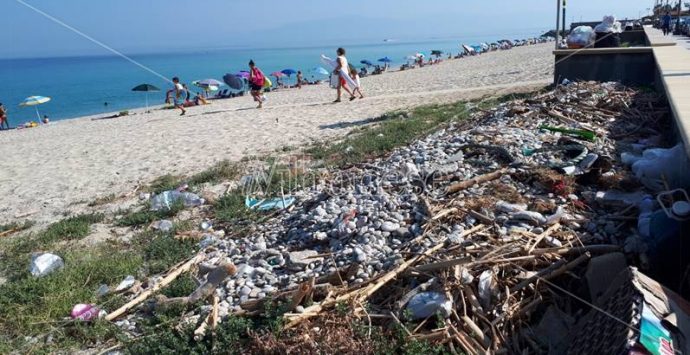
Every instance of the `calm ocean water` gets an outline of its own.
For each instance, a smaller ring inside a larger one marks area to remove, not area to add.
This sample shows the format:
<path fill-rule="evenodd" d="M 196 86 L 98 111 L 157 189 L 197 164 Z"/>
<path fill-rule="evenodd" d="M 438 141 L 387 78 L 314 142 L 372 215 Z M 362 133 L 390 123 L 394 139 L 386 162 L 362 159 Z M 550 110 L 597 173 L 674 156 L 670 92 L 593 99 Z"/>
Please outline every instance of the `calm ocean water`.
<path fill-rule="evenodd" d="M 28 96 L 37 95 L 52 97 L 52 101 L 38 107 L 42 114 L 48 114 L 52 121 L 143 107 L 145 103 L 144 94 L 130 91 L 135 86 L 142 83 L 154 84 L 163 90 L 158 93 L 149 93 L 150 105 L 162 104 L 169 84 L 152 74 L 119 57 L 112 56 L 94 57 L 78 57 L 21 59 L 0 59 L 0 100 L 8 111 L 12 126 L 36 119 L 35 108 L 18 107 L 19 103 Z M 304 71 L 306 77 L 312 77 L 308 70 L 321 65 L 319 58 L 322 53 L 335 58 L 335 47 L 311 47 L 309 48 L 198 50 L 182 53 L 135 55 L 130 57 L 167 77 L 179 76 L 184 83 L 207 78 L 214 78 L 221 81 L 224 74 L 247 70 L 247 61 L 252 58 L 266 74 L 288 68 Z M 416 42 L 393 42 L 346 46 L 351 63 L 359 65 L 360 60 L 367 59 L 373 62 L 382 57 L 387 56 L 395 61 L 394 65 L 404 62 L 404 57 L 419 51 L 426 53 L 436 49 L 456 54 L 460 43 L 489 42 L 500 38 L 486 38 L 474 37 L 471 41 L 447 40 Z M 536 35 L 527 33 L 510 38 L 520 38 Z"/>

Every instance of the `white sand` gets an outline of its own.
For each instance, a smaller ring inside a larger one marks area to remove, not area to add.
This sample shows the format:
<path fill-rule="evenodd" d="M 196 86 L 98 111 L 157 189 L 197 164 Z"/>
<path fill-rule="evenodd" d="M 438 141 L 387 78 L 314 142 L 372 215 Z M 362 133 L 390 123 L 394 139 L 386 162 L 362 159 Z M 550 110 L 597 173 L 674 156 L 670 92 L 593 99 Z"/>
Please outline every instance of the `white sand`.
<path fill-rule="evenodd" d="M 159 110 L 116 119 L 93 121 L 88 118 L 74 119 L 43 127 L 0 133 L 0 224 L 21 218 L 44 222 L 61 218 L 63 213 L 83 209 L 84 205 L 98 197 L 132 191 L 136 187 L 166 173 L 189 175 L 224 159 L 237 160 L 246 155 L 270 152 L 284 146 L 293 146 L 346 134 L 352 126 L 338 123 L 352 123 L 375 117 L 392 110 L 426 104 L 448 102 L 539 87 L 549 83 L 553 76 L 552 44 L 548 43 L 455 60 L 448 60 L 439 65 L 363 78 L 365 99 L 334 104 L 335 92 L 324 85 L 306 87 L 301 90 L 293 89 L 271 93 L 264 109 L 256 110 L 250 97 L 214 101 L 211 105 L 189 108 L 187 117 L 181 118 L 178 110 Z"/>

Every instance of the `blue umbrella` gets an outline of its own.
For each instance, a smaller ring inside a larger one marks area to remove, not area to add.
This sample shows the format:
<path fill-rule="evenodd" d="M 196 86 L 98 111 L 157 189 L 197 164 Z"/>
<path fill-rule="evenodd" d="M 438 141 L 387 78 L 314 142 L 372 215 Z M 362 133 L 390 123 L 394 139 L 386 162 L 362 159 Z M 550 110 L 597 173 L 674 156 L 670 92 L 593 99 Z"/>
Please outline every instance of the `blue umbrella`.
<path fill-rule="evenodd" d="M 244 87 L 244 83 L 241 78 L 237 75 L 230 74 L 226 74 L 223 78 L 224 82 L 231 88 L 236 90 L 240 90 Z"/>
<path fill-rule="evenodd" d="M 313 72 L 316 74 L 323 75 L 328 75 L 330 74 L 329 71 L 328 71 L 322 67 L 315 67 L 317 68 L 313 68 L 312 71 Z"/>
<path fill-rule="evenodd" d="M 384 57 L 377 60 L 380 62 L 387 63 L 391 63 L 392 61 L 391 59 L 386 56 L 387 57 Z"/>
<path fill-rule="evenodd" d="M 368 66 L 373 66 L 373 63 L 371 61 L 367 60 L 361 60 L 360 63 Z"/>
<path fill-rule="evenodd" d="M 293 69 L 285 69 L 281 71 L 281 72 L 289 77 L 290 76 L 297 73 L 297 71 Z"/>

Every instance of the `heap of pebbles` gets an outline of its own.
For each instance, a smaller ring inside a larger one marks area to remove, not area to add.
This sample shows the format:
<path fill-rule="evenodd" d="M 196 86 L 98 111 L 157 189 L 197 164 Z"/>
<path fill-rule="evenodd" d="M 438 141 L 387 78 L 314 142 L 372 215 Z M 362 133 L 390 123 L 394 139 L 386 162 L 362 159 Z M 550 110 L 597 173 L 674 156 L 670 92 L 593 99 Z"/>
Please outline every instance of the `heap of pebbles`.
<path fill-rule="evenodd" d="M 609 115 L 616 107 L 627 106 L 632 94 L 626 89 L 615 84 L 572 83 L 531 99 L 502 104 L 489 112 L 477 113 L 472 126 L 451 126 L 393 152 L 389 156 L 360 164 L 345 171 L 331 171 L 328 179 L 321 179 L 316 185 L 292 193 L 297 200 L 293 207 L 258 225 L 245 237 L 237 239 L 220 237 L 206 238 L 204 243 L 216 246 L 206 256 L 207 264 L 229 261 L 237 266 L 238 274 L 225 280 L 217 290 L 221 317 L 242 310 L 242 304 L 295 288 L 309 278 L 328 275 L 354 264 L 358 268 L 345 282 L 349 285 L 365 282 L 403 262 L 410 255 L 405 250 L 410 241 L 420 236 L 430 216 L 429 206 L 451 203 L 471 211 L 443 228 L 445 233 L 425 236 L 412 250 L 417 253 L 447 240 L 462 243 L 461 233 L 478 223 L 478 218 L 495 224 L 499 235 L 507 237 L 519 230 L 540 234 L 550 225 L 561 223 L 583 241 L 623 242 L 622 231 L 613 223 L 597 217 L 595 210 L 583 215 L 581 199 L 590 203 L 601 186 L 594 183 L 577 191 L 567 184 L 595 170 L 595 182 L 608 177 L 614 180 L 625 172 L 617 161 L 617 147 L 609 137 L 611 122 Z M 505 168 L 505 173 L 493 182 L 475 185 L 453 194 L 446 193 L 449 185 L 495 171 Z M 598 137 L 590 141 L 581 137 L 540 129 L 543 125 L 582 129 L 597 133 Z M 541 171 L 553 180 L 528 178 Z M 625 131 L 633 123 L 621 122 L 616 129 Z M 559 247 L 559 241 L 554 239 L 548 243 Z M 638 136 L 629 135 L 630 142 Z"/>

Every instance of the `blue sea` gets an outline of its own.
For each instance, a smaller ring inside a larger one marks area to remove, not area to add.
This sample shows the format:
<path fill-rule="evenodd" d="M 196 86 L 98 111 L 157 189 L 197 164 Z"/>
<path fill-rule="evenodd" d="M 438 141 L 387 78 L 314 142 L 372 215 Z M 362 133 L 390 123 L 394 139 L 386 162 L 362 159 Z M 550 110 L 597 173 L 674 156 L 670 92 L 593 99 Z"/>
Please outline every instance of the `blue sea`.
<path fill-rule="evenodd" d="M 36 95 L 52 97 L 51 101 L 39 106 L 40 113 L 48 115 L 52 121 L 91 115 L 96 115 L 143 107 L 145 103 L 145 93 L 130 91 L 133 87 L 143 83 L 149 83 L 161 88 L 161 92 L 148 94 L 150 105 L 162 104 L 170 84 L 159 77 L 118 56 L 112 55 L 50 58 L 0 59 L 0 101 L 6 106 L 12 126 L 36 119 L 35 108 L 18 106 L 26 97 Z M 250 58 L 266 73 L 288 69 L 302 70 L 306 78 L 312 78 L 311 69 L 321 65 L 320 54 L 335 57 L 335 46 L 315 46 L 302 48 L 281 48 L 251 49 L 247 48 L 196 50 L 184 52 L 132 55 L 131 58 L 168 78 L 179 76 L 182 82 L 190 84 L 195 80 L 213 78 L 221 81 L 224 74 L 246 70 Z M 365 59 L 375 62 L 386 55 L 394 61 L 393 66 L 403 63 L 406 56 L 419 52 L 428 54 L 433 50 L 441 50 L 446 53 L 458 54 L 461 43 L 492 42 L 503 37 L 474 37 L 470 40 L 454 39 L 415 41 L 393 41 L 345 46 L 350 63 L 359 65 L 360 61 Z M 534 37 L 535 33 L 524 33 L 510 38 Z"/>

